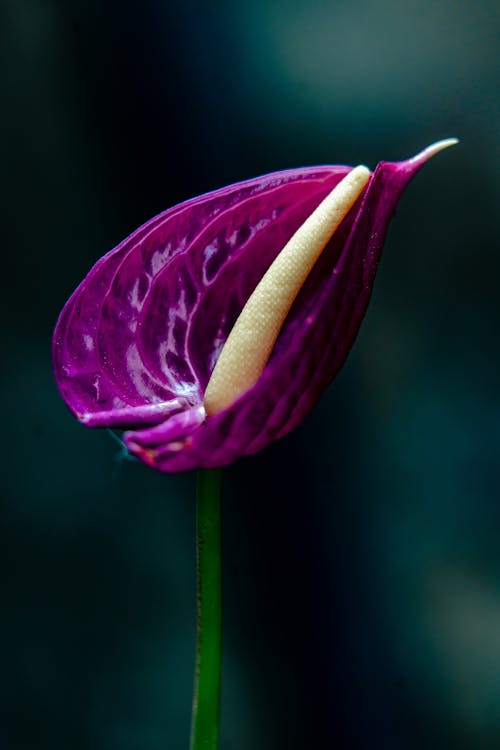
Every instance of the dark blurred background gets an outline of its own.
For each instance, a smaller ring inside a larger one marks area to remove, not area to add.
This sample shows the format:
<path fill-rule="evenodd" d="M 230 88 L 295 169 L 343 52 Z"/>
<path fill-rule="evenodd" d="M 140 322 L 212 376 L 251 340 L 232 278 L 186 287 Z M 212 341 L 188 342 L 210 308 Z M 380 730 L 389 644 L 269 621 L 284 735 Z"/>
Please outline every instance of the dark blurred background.
<path fill-rule="evenodd" d="M 240 461 L 225 472 L 224 502 L 225 631 L 221 750 L 500 748 L 500 699 L 499 294 L 500 258 L 494 213 L 499 175 L 498 127 L 497 2 L 485 0 L 227 2 L 100 2 L 88 0 L 3 0 L 0 11 L 3 295 L 1 578 L 0 749 L 14 750 L 184 750 L 188 745 L 195 629 L 194 474 L 164 477 L 125 459 L 107 433 L 83 429 L 69 414 L 56 390 L 51 371 L 49 338 L 62 305 L 96 259 L 149 217 L 179 201 L 224 184 L 282 168 L 317 163 L 368 163 L 406 158 L 438 138 L 457 136 L 463 141 L 428 164 L 407 190 L 391 228 L 369 312 L 352 354 L 338 378 L 300 429 L 260 454 Z"/>

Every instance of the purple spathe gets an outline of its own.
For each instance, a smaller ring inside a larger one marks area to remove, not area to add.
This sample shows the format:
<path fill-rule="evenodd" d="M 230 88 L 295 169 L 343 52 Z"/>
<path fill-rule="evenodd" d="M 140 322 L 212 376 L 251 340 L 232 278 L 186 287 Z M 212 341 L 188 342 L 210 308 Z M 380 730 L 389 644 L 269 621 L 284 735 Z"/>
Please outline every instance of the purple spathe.
<path fill-rule="evenodd" d="M 342 166 L 325 166 L 283 171 L 223 188 L 173 207 L 143 225 L 95 265 L 67 302 L 56 325 L 53 343 L 54 370 L 61 394 L 77 418 L 87 426 L 125 428 L 124 440 L 129 451 L 159 471 L 170 472 L 229 464 L 241 455 L 253 453 L 290 431 L 303 419 L 341 367 L 351 347 L 367 306 L 388 223 L 407 183 L 429 156 L 427 151 L 403 163 L 379 163 L 363 193 L 324 250 L 291 308 L 270 358 L 259 380 L 228 409 L 207 418 L 203 406 L 204 390 L 221 349 L 244 304 L 270 264 L 306 218 L 351 168 Z"/>

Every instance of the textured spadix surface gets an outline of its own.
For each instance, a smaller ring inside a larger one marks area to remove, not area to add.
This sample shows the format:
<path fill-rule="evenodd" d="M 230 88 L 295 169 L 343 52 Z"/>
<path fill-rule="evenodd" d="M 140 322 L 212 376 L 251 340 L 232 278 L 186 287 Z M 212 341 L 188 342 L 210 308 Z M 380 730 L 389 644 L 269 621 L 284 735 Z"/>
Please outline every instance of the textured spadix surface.
<path fill-rule="evenodd" d="M 289 431 L 303 419 L 344 362 L 366 310 L 387 226 L 402 191 L 419 167 L 444 144 L 438 144 L 406 162 L 379 164 L 361 195 L 333 235 L 307 277 L 284 322 L 269 359 L 257 381 L 228 408 L 207 417 L 203 396 L 221 349 L 250 295 L 285 245 L 332 189 L 352 170 L 346 166 L 326 166 L 287 170 L 233 185 L 175 206 L 149 221 L 97 262 L 63 308 L 53 337 L 54 374 L 65 401 L 81 422 L 89 426 L 124 428 L 128 450 L 155 468 L 166 472 L 228 464 L 241 455 L 255 452 Z"/>
<path fill-rule="evenodd" d="M 256 383 L 268 361 L 274 345 L 292 305 L 315 263 L 329 241 L 360 195 L 370 177 L 370 171 L 362 165 L 349 172 L 321 202 L 293 235 L 270 266 L 245 304 L 226 341 L 212 373 L 204 395 L 204 403 L 207 415 L 213 415 L 229 407 L 246 391 Z"/>

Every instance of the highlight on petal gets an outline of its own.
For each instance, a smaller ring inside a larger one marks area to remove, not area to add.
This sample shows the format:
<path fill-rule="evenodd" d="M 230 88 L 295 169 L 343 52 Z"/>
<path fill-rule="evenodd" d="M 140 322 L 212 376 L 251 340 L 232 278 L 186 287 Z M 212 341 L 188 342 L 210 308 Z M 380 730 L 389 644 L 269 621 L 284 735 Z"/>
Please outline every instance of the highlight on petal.
<path fill-rule="evenodd" d="M 54 371 L 59 389 L 69 408 L 87 426 L 125 428 L 123 439 L 130 452 L 162 472 L 223 465 L 259 450 L 300 423 L 342 366 L 354 341 L 367 307 L 388 224 L 401 194 L 412 177 L 429 158 L 457 140 L 449 139 L 432 145 L 410 160 L 397 163 L 381 162 L 372 174 L 345 166 L 322 166 L 282 171 L 229 186 L 177 205 L 146 223 L 96 263 L 63 308 L 53 336 Z M 244 359 L 257 366 L 243 383 L 215 408 L 210 403 L 212 385 L 240 326 L 239 317 L 251 319 L 246 335 L 251 347 L 258 338 L 257 355 L 239 344 Z M 320 241 L 310 241 L 309 227 L 317 210 L 348 175 L 361 175 L 367 184 L 352 190 L 352 204 L 339 214 Z M 305 265 L 285 260 L 293 247 L 310 257 Z M 278 312 L 270 328 L 266 311 Z"/>

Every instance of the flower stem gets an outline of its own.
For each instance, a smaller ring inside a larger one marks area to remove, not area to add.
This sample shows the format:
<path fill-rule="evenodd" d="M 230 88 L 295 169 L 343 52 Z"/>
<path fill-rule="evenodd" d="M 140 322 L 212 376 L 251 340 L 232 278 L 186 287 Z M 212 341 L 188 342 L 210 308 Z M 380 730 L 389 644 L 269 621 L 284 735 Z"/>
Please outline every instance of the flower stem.
<path fill-rule="evenodd" d="M 221 518 L 220 505 L 221 483 L 221 469 L 203 470 L 199 469 L 197 477 L 196 507 L 197 565 L 197 644 L 191 732 L 191 750 L 216 750 L 218 745 L 220 702 L 221 664 Z"/>

